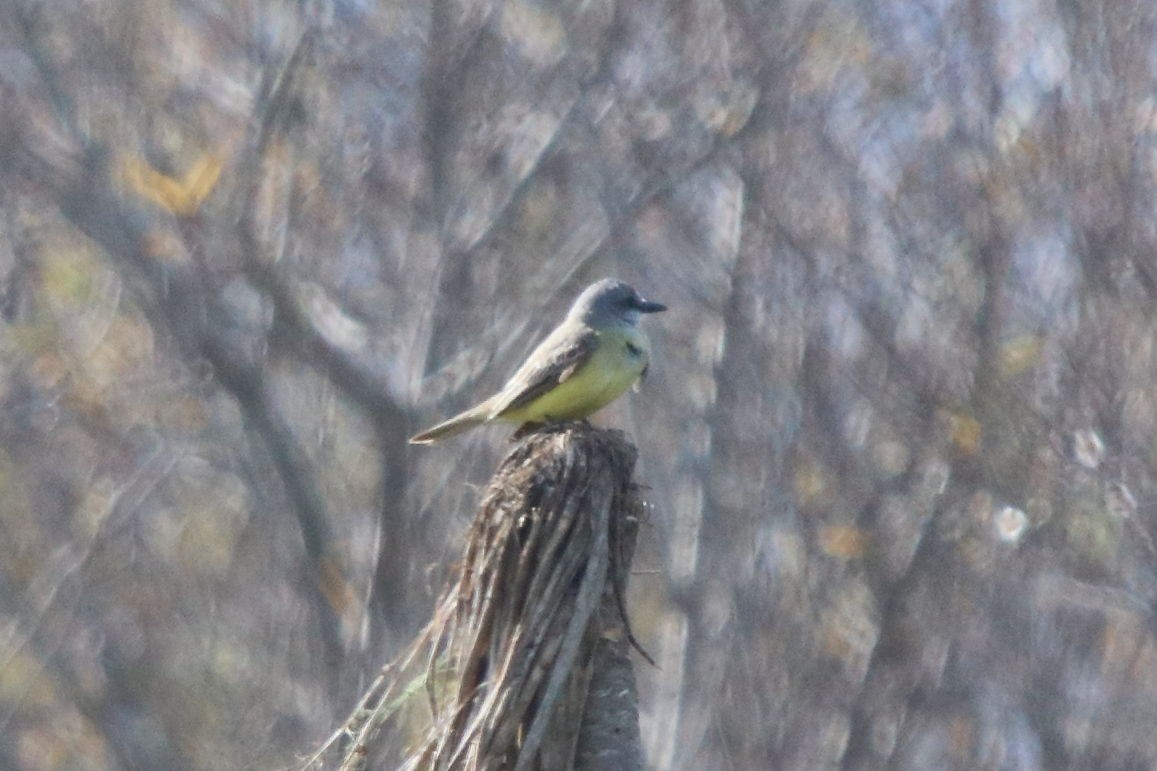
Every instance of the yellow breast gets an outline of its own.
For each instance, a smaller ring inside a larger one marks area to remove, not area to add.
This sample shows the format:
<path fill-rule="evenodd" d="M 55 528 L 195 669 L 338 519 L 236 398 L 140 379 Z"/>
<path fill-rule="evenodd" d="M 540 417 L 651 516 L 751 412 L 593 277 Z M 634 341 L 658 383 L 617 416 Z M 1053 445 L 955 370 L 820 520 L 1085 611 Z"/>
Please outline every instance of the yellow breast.
<path fill-rule="evenodd" d="M 634 384 L 646 367 L 649 360 L 649 340 L 639 329 L 631 327 L 605 330 L 599 333 L 598 345 L 587 361 L 569 378 L 531 403 L 503 414 L 500 419 L 512 422 L 545 422 L 583 418 L 609 404 Z"/>

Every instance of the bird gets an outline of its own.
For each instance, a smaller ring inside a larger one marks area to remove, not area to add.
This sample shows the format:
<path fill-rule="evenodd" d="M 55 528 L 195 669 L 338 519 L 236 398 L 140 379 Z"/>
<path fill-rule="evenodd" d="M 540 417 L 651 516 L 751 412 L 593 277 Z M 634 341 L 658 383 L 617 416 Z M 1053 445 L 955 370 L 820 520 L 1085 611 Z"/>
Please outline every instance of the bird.
<path fill-rule="evenodd" d="M 631 285 L 615 279 L 607 278 L 591 284 L 575 300 L 564 319 L 537 347 L 497 393 L 478 404 L 411 437 L 409 443 L 424 445 L 433 443 L 480 425 L 496 421 L 515 424 L 543 424 L 582 419 L 611 403 L 646 374 L 650 358 L 650 341 L 638 325 L 641 315 L 667 311 L 666 305 L 644 299 Z"/>

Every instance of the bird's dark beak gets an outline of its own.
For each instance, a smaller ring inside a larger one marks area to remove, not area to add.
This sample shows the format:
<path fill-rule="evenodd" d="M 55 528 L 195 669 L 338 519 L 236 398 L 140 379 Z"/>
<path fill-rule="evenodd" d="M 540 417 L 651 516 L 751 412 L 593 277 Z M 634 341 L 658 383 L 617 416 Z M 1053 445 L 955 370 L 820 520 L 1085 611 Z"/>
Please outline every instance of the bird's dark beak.
<path fill-rule="evenodd" d="M 652 313 L 666 311 L 668 307 L 660 303 L 649 301 L 639 297 L 634 303 L 634 308 L 642 313 Z"/>

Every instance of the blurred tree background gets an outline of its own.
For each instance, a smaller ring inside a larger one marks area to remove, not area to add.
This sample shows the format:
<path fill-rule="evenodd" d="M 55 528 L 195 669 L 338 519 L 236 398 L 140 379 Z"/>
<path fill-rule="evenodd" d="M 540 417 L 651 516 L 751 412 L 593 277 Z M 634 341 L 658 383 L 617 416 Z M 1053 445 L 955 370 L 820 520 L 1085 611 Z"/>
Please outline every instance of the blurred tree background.
<path fill-rule="evenodd" d="M 1147 0 L 587 0 L 334 0 L 0 0 L 0 769 L 266 769 L 293 765 L 340 723 L 378 667 L 400 651 L 425 620 L 505 437 L 487 428 L 435 448 L 409 448 L 407 435 L 494 390 L 588 281 L 614 274 L 672 309 L 648 324 L 656 356 L 646 386 L 605 413 L 636 440 L 653 513 L 642 535 L 630 600 L 635 629 L 660 666 L 639 665 L 644 740 L 653 769 L 1157 768 L 1157 190 L 1157 6 Z"/>

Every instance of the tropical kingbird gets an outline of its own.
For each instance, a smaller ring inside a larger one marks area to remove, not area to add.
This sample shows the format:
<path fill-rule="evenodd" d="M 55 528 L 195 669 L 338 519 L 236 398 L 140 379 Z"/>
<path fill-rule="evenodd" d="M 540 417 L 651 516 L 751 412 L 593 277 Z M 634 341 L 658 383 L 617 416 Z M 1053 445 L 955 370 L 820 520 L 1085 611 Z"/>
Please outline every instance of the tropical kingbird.
<path fill-rule="evenodd" d="M 498 393 L 475 406 L 412 437 L 409 441 L 415 444 L 429 444 L 481 424 L 496 421 L 520 424 L 545 423 L 583 418 L 609 404 L 645 374 L 649 363 L 649 340 L 637 325 L 641 314 L 667 310 L 662 304 L 645 300 L 628 284 L 612 279 L 603 279 L 586 288 L 573 304 L 564 320 L 538 346 Z"/>

